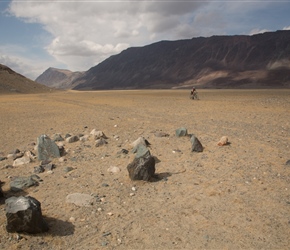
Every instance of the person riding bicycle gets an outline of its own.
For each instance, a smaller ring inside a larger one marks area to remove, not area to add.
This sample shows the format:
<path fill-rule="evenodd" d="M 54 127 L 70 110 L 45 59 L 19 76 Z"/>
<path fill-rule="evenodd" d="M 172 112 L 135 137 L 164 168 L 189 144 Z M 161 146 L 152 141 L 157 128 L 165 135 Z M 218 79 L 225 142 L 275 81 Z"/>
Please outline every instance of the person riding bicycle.
<path fill-rule="evenodd" d="M 193 96 L 194 95 L 196 90 L 194 86 L 191 91 L 191 96 Z"/>

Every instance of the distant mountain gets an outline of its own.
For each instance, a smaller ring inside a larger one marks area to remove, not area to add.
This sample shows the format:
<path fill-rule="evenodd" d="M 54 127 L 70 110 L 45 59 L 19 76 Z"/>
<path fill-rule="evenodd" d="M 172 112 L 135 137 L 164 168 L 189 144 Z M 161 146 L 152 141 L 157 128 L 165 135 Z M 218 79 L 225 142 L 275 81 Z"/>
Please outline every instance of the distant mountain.
<path fill-rule="evenodd" d="M 112 56 L 104 61 L 88 70 L 81 76 L 77 78 L 70 84 L 74 89 L 81 90 L 108 89 L 132 89 L 155 88 L 185 88 L 194 85 L 201 88 L 273 88 L 290 87 L 290 31 L 277 31 L 249 36 L 240 35 L 232 36 L 214 36 L 206 38 L 202 37 L 194 38 L 186 40 L 170 41 L 162 41 L 142 47 L 134 47 L 126 49 L 119 54 Z"/>
<path fill-rule="evenodd" d="M 49 92 L 52 90 L 51 89 L 27 78 L 22 75 L 18 73 L 17 73 L 8 67 L 4 65 L 0 64 L 0 94 L 13 93 L 38 93 Z"/>
<path fill-rule="evenodd" d="M 71 83 L 77 78 L 81 77 L 84 73 L 85 72 L 73 72 L 69 70 L 52 68 L 49 68 L 44 72 L 38 77 L 37 77 L 35 81 L 50 87 L 53 87 L 61 89 L 70 89 L 74 87 L 74 86 L 76 86 Z"/>

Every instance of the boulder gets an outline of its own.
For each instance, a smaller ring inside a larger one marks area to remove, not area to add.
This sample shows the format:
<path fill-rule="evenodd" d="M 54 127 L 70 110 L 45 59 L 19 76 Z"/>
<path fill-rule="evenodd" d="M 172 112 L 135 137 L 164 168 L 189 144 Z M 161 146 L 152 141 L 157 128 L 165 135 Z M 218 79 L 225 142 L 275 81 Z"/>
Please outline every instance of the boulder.
<path fill-rule="evenodd" d="M 42 179 L 38 176 L 36 175 L 30 175 L 32 176 L 24 177 L 15 177 L 10 183 L 10 187 L 11 191 L 12 191 L 16 192 L 21 191 L 29 187 L 34 186 L 36 186 L 40 183 L 38 182 Z"/>
<path fill-rule="evenodd" d="M 21 232 L 32 233 L 32 234 L 36 233 L 40 233 L 48 231 L 49 229 L 48 225 L 42 216 L 41 205 L 39 201 L 32 197 L 29 196 L 25 197 L 22 196 L 18 197 L 11 197 L 6 199 L 5 203 L 6 207 L 5 206 L 7 222 L 6 229 L 9 232 Z"/>
<path fill-rule="evenodd" d="M 191 145 L 192 143 L 192 147 L 191 151 L 194 152 L 203 152 L 203 147 L 201 143 L 198 139 L 198 138 L 193 135 L 192 135 L 190 139 Z"/>
<path fill-rule="evenodd" d="M 155 172 L 155 161 L 154 157 L 150 155 L 150 156 L 147 157 L 135 158 L 132 163 L 130 163 L 127 167 L 128 173 L 129 171 L 129 176 L 131 180 L 140 180 L 149 181 L 153 176 Z"/>
<path fill-rule="evenodd" d="M 177 137 L 181 137 L 189 135 L 187 133 L 187 129 L 183 127 L 176 129 L 175 133 Z"/>
<path fill-rule="evenodd" d="M 37 138 L 37 156 L 38 160 L 47 160 L 51 158 L 59 158 L 60 156 L 59 148 L 58 147 L 55 142 L 50 139 L 47 135 L 42 135 Z"/>

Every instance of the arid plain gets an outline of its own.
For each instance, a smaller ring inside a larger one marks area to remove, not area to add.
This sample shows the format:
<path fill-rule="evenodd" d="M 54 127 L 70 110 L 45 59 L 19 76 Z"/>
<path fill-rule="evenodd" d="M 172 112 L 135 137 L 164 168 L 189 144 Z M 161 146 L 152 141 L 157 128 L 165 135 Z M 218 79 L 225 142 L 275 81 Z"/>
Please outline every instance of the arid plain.
<path fill-rule="evenodd" d="M 64 163 L 54 158 L 55 170 L 38 174 L 43 181 L 37 187 L 31 187 L 20 193 L 13 193 L 8 189 L 12 176 L 29 176 L 40 163 L 36 160 L 28 164 L 11 168 L 13 161 L 9 159 L 0 162 L 0 180 L 4 183 L 2 188 L 6 197 L 24 195 L 29 195 L 40 201 L 43 215 L 49 224 L 49 232 L 35 235 L 11 233 L 6 232 L 5 204 L 3 198 L 0 207 L 0 249 L 290 249 L 290 166 L 285 164 L 290 158 L 290 90 L 283 90 L 199 90 L 200 100 L 189 100 L 189 90 L 94 91 L 90 92 L 65 91 L 48 93 L 0 95 L 0 156 L 5 156 L 16 148 L 21 150 L 32 149 L 37 137 L 43 134 L 51 136 L 56 133 L 77 135 L 88 134 L 94 129 L 103 131 L 108 138 L 108 144 L 97 148 L 92 137 L 83 142 L 65 143 L 66 154 Z M 150 141 L 150 153 L 157 158 L 156 171 L 159 179 L 151 182 L 131 181 L 126 168 L 134 156 L 130 151 L 130 144 L 141 136 Z M 66 195 L 77 192 L 102 197 L 87 208 L 66 203 Z M 183 126 L 198 138 L 205 149 L 200 153 L 191 152 L 191 145 L 188 137 L 175 137 L 175 130 Z M 216 144 L 222 136 L 227 136 L 231 144 L 221 147 Z M 122 170 L 113 174 L 106 170 L 113 165 Z M 169 137 L 156 137 L 155 132 L 167 132 Z M 128 154 L 119 154 L 121 149 L 129 150 Z M 66 167 L 72 167 L 74 171 L 66 172 Z"/>

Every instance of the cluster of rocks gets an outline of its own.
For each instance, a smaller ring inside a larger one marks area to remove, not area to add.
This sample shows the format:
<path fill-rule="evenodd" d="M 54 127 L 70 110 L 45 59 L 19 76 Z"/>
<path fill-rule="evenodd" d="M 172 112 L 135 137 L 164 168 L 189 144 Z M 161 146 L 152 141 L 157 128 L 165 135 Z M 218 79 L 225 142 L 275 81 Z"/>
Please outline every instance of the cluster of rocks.
<path fill-rule="evenodd" d="M 38 184 L 42 180 L 37 174 L 46 171 L 51 171 L 55 166 L 51 163 L 52 158 L 60 158 L 66 154 L 63 142 L 72 143 L 79 141 L 85 141 L 92 137 L 95 141 L 95 146 L 98 147 L 108 144 L 106 135 L 101 131 L 95 129 L 86 135 L 74 135 L 66 134 L 63 138 L 61 134 L 53 134 L 52 139 L 46 135 L 40 135 L 37 139 L 34 149 L 23 152 L 15 150 L 5 157 L 2 157 L 0 160 L 13 159 L 13 168 L 37 160 L 41 163 L 34 170 L 35 174 L 27 177 L 16 177 L 11 179 L 10 186 L 11 191 L 19 191 Z M 29 196 L 25 197 L 12 197 L 6 200 L 6 210 L 7 224 L 6 228 L 8 232 L 21 232 L 36 233 L 48 231 L 48 225 L 42 217 L 41 207 L 40 202 L 34 198 Z M 133 161 L 127 165 L 127 171 L 131 180 L 138 180 L 149 181 L 155 176 L 155 168 L 156 158 L 150 153 L 150 143 L 144 137 L 140 137 L 129 145 L 133 148 L 131 152 L 135 154 Z M 191 145 L 191 152 L 203 152 L 203 146 L 196 136 L 188 133 L 186 128 L 182 127 L 177 129 L 174 134 L 178 137 L 189 137 Z M 66 201 L 77 205 L 86 206 L 91 206 L 93 197 L 90 195 L 75 193 L 67 196 Z M 227 145 L 228 141 L 227 137 L 222 137 L 218 144 L 219 146 Z M 168 137 L 169 134 L 162 132 L 156 132 L 155 137 Z M 107 170 L 113 172 L 117 172 L 121 169 L 113 167 Z M 122 149 L 123 154 L 127 154 L 130 152 L 126 149 Z M 3 195 L 0 188 L 0 195 Z"/>

